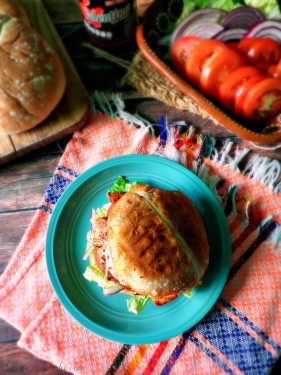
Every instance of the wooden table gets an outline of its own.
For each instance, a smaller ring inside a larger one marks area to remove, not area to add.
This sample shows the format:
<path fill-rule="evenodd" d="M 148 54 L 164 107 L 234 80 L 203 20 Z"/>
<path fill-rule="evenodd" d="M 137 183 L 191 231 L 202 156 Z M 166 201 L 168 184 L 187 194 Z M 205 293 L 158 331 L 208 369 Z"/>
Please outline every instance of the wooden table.
<path fill-rule="evenodd" d="M 0 274 L 4 271 L 22 236 L 29 225 L 34 214 L 41 200 L 47 185 L 70 137 L 70 135 L 62 139 L 30 153 L 0 167 Z M 101 57 L 94 54 L 82 46 L 82 41 L 87 40 L 77 0 L 44 0 L 45 7 L 51 17 L 74 64 L 87 90 L 101 90 L 118 91 L 120 81 L 125 73 L 125 69 Z M 179 120 L 184 120 L 195 123 L 197 128 L 204 133 L 213 133 L 220 143 L 229 138 L 241 148 L 248 147 L 255 153 L 275 158 L 281 161 L 281 149 L 265 149 L 257 148 L 250 143 L 242 140 L 232 134 L 222 127 L 214 126 L 210 120 L 207 125 L 205 121 L 185 111 L 181 111 L 166 105 L 159 101 L 150 98 L 142 97 L 136 98 L 133 92 L 126 92 L 124 96 L 127 110 L 132 113 L 136 112 L 150 121 L 155 123 L 161 115 L 166 114 L 170 121 Z M 19 332 L 4 321 L 0 321 L 0 374 L 20 374 L 24 373 L 20 366 L 27 366 L 34 369 L 33 374 L 67 374 L 64 370 L 51 365 L 18 348 L 16 344 L 20 336 Z M 125 54 L 122 58 L 130 60 L 136 51 Z"/>

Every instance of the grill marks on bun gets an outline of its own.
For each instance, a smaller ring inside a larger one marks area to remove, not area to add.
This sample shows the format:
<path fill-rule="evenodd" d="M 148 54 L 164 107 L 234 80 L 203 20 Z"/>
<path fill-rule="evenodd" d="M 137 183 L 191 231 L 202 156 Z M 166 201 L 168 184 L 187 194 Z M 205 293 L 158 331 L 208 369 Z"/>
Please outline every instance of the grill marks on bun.
<path fill-rule="evenodd" d="M 179 245 L 186 251 L 191 260 L 193 264 L 193 266 L 198 275 L 201 275 L 201 267 L 198 261 L 194 255 L 191 248 L 188 246 L 186 242 L 180 234 L 176 229 L 171 221 L 167 219 L 167 218 L 163 212 L 151 201 L 148 193 L 144 192 L 138 192 L 140 193 L 135 193 L 140 196 L 148 206 L 149 207 L 153 210 L 156 215 L 158 215 L 163 224 L 166 225 L 174 236 Z"/>
<path fill-rule="evenodd" d="M 138 294 L 149 295 L 156 304 L 163 304 L 175 298 L 181 293 L 194 287 L 201 279 L 208 265 L 209 259 L 209 246 L 203 222 L 195 206 L 181 192 L 164 190 L 140 183 L 119 199 L 110 209 L 108 215 L 108 241 L 114 266 L 116 272 L 127 285 Z"/>

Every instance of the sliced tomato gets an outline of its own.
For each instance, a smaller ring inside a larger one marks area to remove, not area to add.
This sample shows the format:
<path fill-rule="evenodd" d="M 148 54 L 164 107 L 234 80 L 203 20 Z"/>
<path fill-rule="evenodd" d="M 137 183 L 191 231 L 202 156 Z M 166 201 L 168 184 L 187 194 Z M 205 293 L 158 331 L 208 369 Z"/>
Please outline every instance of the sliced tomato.
<path fill-rule="evenodd" d="M 242 66 L 231 73 L 226 77 L 220 85 L 218 91 L 218 97 L 223 107 L 228 110 L 234 110 L 236 92 L 242 84 L 252 77 L 261 76 L 261 74 L 259 70 L 253 67 L 249 66 Z"/>
<path fill-rule="evenodd" d="M 250 90 L 246 96 L 243 106 L 243 114 L 245 118 L 252 121 L 256 120 L 257 121 L 267 118 L 271 117 L 281 112 L 281 79 L 269 77 L 255 84 Z"/>
<path fill-rule="evenodd" d="M 185 69 L 184 71 L 185 62 L 190 53 L 197 44 L 202 40 L 198 37 L 194 36 L 185 36 L 176 40 L 171 49 L 171 60 L 176 70 L 182 74 L 184 74 Z"/>
<path fill-rule="evenodd" d="M 250 37 L 248 38 L 243 39 L 238 43 L 237 48 L 237 49 L 243 56 L 247 57 L 248 54 L 250 49 L 251 49 L 255 42 L 256 42 L 260 39 L 256 37 Z"/>
<path fill-rule="evenodd" d="M 267 70 L 267 74 L 270 76 L 277 78 L 281 78 L 281 58 L 278 64 L 276 64 L 270 65 L 268 69 Z"/>
<path fill-rule="evenodd" d="M 100 251 L 97 249 L 99 248 L 95 248 L 93 253 L 94 257 L 95 264 L 96 264 L 100 271 L 104 274 L 106 274 L 106 266 L 104 261 L 102 261 L 102 259 Z"/>
<path fill-rule="evenodd" d="M 249 91 L 253 88 L 255 84 L 265 79 L 266 78 L 265 76 L 261 74 L 261 75 L 254 76 L 245 81 L 244 83 L 240 85 L 236 92 L 235 96 L 234 111 L 237 117 L 241 118 L 242 116 L 243 118 L 243 105 L 246 97 Z"/>
<path fill-rule="evenodd" d="M 267 74 L 270 76 L 274 77 L 276 76 L 277 66 L 276 64 L 273 64 L 269 66 L 267 70 Z"/>
<path fill-rule="evenodd" d="M 233 49 L 231 50 L 237 51 L 238 43 L 240 42 L 227 42 L 226 44 L 229 49 Z"/>
<path fill-rule="evenodd" d="M 212 98 L 218 99 L 219 90 L 219 86 L 228 75 L 232 72 L 238 68 L 243 66 L 244 62 L 240 55 L 234 51 L 229 49 L 225 49 L 216 53 L 203 64 L 201 73 L 200 82 L 200 88 L 203 93 Z"/>
<path fill-rule="evenodd" d="M 185 63 L 185 72 L 188 79 L 194 84 L 199 86 L 202 68 L 205 62 L 210 58 L 216 53 L 220 51 L 228 50 L 227 46 L 223 42 L 216 40 L 202 40 L 198 45 L 194 47 Z"/>
<path fill-rule="evenodd" d="M 273 64 L 277 64 L 281 57 L 281 45 L 276 41 L 270 38 L 250 38 L 242 40 L 238 45 L 237 48 L 244 56 L 249 64 L 253 65 L 259 69 L 266 74 L 268 67 Z"/>

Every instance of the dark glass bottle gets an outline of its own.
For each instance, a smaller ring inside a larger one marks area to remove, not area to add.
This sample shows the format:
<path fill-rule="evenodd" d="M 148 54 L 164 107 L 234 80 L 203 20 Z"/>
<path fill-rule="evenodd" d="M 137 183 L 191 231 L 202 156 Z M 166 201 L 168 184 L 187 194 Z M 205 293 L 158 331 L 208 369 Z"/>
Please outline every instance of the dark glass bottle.
<path fill-rule="evenodd" d="M 135 35 L 136 21 L 136 17 L 135 0 L 79 0 L 80 8 L 84 19 L 84 23 L 91 42 L 95 45 L 101 48 L 115 48 L 123 45 L 132 40 Z"/>

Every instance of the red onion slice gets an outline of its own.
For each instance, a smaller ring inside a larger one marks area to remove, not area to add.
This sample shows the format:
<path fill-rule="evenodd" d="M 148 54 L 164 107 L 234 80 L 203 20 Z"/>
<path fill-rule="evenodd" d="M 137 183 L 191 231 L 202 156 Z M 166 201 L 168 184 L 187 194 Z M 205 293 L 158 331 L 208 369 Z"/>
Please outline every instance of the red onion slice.
<path fill-rule="evenodd" d="M 271 38 L 281 43 L 281 22 L 278 20 L 272 19 L 268 19 L 270 20 L 265 20 L 258 23 L 249 28 L 245 34 L 244 33 L 243 39 L 248 37 L 267 38 L 265 37 Z"/>
<path fill-rule="evenodd" d="M 247 29 L 254 24 L 261 21 L 265 19 L 264 15 L 257 9 L 253 7 L 249 6 L 241 6 L 243 7 L 239 7 L 232 10 L 224 16 L 221 22 L 221 24 L 224 28 L 228 29 L 239 28 Z"/>
<path fill-rule="evenodd" d="M 217 9 L 207 8 L 209 9 L 203 9 L 195 10 L 182 20 L 172 33 L 170 41 L 170 45 L 173 45 L 176 40 L 180 37 L 184 35 L 189 35 L 188 30 L 196 25 L 203 25 L 207 23 L 220 24 L 221 19 L 226 13 L 225 11 Z"/>
<path fill-rule="evenodd" d="M 216 39 L 225 42 L 240 41 L 243 36 L 246 32 L 247 31 L 246 29 L 236 28 L 237 29 L 232 29 L 224 30 L 220 32 L 213 37 L 213 39 Z"/>
<path fill-rule="evenodd" d="M 210 39 L 223 30 L 223 28 L 221 25 L 212 23 L 206 23 L 202 24 L 194 24 L 196 25 L 190 27 L 187 32 L 184 32 L 183 36 L 189 35 L 194 36 L 200 37 L 202 39 Z"/>
<path fill-rule="evenodd" d="M 92 231 L 94 231 L 95 227 L 95 221 L 96 213 L 94 208 L 92 208 L 91 211 L 90 217 L 91 227 Z"/>

